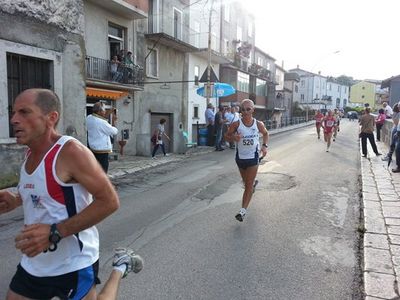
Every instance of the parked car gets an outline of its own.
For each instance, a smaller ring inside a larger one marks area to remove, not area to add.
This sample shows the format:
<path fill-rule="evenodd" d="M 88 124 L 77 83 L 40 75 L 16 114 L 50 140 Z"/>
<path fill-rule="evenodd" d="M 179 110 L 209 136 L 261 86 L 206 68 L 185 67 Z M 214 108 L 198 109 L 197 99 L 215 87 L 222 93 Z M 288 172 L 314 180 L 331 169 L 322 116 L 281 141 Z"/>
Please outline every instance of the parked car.
<path fill-rule="evenodd" d="M 350 111 L 348 112 L 347 113 L 347 118 L 352 119 L 358 119 L 358 112 L 356 111 Z"/>

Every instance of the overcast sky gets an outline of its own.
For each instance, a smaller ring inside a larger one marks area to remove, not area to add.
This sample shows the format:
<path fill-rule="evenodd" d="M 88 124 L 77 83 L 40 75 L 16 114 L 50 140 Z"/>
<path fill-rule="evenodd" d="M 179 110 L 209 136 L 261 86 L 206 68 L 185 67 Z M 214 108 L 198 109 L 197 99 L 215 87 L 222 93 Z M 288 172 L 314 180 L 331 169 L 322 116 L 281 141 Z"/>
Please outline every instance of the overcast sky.
<path fill-rule="evenodd" d="M 319 70 L 323 76 L 337 76 L 344 75 L 351 76 L 356 79 L 374 79 L 381 80 L 400 74 L 400 0 L 249 0 L 240 2 L 248 4 L 248 9 L 256 16 L 256 45 L 276 59 L 276 63 L 280 65 L 284 60 L 284 68 L 288 70 L 297 66 L 303 69 L 317 73 Z"/>

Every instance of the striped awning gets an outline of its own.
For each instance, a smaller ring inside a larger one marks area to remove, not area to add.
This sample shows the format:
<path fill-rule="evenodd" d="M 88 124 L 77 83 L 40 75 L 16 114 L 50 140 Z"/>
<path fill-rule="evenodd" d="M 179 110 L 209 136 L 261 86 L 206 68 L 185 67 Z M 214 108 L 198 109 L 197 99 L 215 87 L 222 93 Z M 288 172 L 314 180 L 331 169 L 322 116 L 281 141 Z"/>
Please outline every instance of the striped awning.
<path fill-rule="evenodd" d="M 86 93 L 87 97 L 91 97 L 107 99 L 112 100 L 117 100 L 124 97 L 128 95 L 128 92 L 124 91 L 121 91 L 104 89 L 88 87 L 86 89 Z"/>

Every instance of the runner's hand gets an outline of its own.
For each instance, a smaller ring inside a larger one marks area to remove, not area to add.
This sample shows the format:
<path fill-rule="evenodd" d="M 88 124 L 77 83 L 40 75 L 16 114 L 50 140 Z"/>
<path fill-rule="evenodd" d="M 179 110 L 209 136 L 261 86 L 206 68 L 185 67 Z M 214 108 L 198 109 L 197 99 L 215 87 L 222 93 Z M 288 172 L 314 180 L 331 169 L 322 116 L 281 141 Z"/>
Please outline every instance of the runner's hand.
<path fill-rule="evenodd" d="M 17 207 L 21 205 L 18 200 L 16 195 L 7 190 L 0 190 L 0 214 L 6 213 L 11 211 L 15 209 Z"/>
<path fill-rule="evenodd" d="M 26 225 L 18 235 L 15 239 L 15 247 L 21 251 L 21 252 L 29 257 L 33 257 L 41 253 L 49 248 L 50 244 L 49 240 L 50 232 L 50 225 L 46 224 L 34 224 L 30 225 Z"/>

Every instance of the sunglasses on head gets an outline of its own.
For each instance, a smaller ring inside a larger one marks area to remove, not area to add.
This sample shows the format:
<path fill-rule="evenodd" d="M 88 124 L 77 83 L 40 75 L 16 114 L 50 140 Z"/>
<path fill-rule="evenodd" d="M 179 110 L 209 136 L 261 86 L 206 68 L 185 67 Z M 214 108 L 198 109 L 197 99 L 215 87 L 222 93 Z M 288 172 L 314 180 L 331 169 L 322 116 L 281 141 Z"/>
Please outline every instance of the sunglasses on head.
<path fill-rule="evenodd" d="M 242 110 L 245 111 L 250 111 L 253 109 L 251 107 L 247 107 L 247 108 L 242 107 Z"/>

